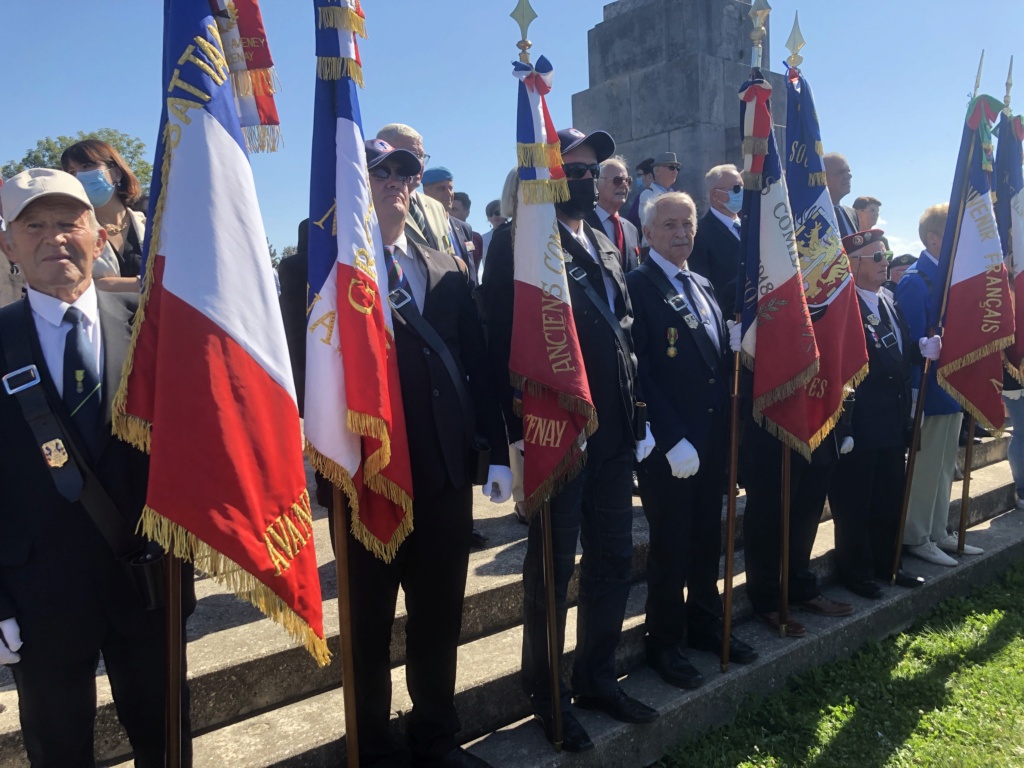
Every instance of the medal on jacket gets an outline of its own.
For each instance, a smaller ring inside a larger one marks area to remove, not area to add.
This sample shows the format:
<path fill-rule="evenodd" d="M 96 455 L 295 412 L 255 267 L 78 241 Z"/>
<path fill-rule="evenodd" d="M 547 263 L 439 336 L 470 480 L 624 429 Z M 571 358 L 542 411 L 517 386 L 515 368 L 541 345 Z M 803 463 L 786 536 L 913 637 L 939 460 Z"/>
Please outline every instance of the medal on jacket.
<path fill-rule="evenodd" d="M 867 317 L 868 323 L 874 326 L 880 324 L 881 320 L 879 316 L 873 313 Z"/>
<path fill-rule="evenodd" d="M 677 356 L 678 350 L 675 346 L 676 342 L 678 339 L 678 329 L 674 327 L 669 327 L 667 330 L 667 336 L 668 346 L 666 353 L 668 357 L 673 358 Z"/>
<path fill-rule="evenodd" d="M 61 439 L 58 438 L 42 444 L 41 448 L 45 461 L 50 468 L 59 468 L 68 462 L 68 456 L 67 451 Z"/>
<path fill-rule="evenodd" d="M 76 386 L 76 393 L 81 394 L 84 392 L 84 370 L 75 370 L 74 375 Z"/>

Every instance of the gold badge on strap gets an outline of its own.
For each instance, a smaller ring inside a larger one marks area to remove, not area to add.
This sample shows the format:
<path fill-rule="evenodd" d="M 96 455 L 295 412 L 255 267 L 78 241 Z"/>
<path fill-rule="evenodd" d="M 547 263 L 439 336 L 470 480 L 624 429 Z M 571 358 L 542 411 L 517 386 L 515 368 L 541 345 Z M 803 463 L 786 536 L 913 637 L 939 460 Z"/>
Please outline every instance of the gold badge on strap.
<path fill-rule="evenodd" d="M 692 314 L 687 314 L 684 319 L 688 327 L 692 330 L 696 330 L 701 322 Z"/>
<path fill-rule="evenodd" d="M 666 353 L 668 357 L 673 358 L 678 354 L 678 350 L 675 346 L 676 342 L 678 339 L 678 329 L 674 327 L 669 327 L 667 330 L 667 336 L 668 346 Z"/>
<path fill-rule="evenodd" d="M 880 324 L 880 317 L 872 312 L 867 319 L 869 324 L 876 325 Z"/>
<path fill-rule="evenodd" d="M 42 445 L 41 449 L 47 464 L 51 468 L 59 468 L 68 462 L 68 455 L 65 447 L 61 439 L 58 438 L 47 442 Z"/>

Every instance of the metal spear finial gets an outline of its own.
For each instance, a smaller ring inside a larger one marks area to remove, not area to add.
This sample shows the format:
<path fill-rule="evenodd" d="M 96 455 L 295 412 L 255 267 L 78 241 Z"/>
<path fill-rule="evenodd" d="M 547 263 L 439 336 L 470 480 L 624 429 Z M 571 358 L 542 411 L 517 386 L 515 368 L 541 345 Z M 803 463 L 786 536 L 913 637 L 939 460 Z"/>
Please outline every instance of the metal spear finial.
<path fill-rule="evenodd" d="M 972 98 L 976 98 L 978 94 L 980 87 L 980 83 L 982 75 L 983 66 L 984 60 L 984 54 L 985 52 L 983 48 L 981 54 Z"/>
<path fill-rule="evenodd" d="M 533 20 L 537 19 L 537 14 L 531 6 L 529 0 L 519 0 L 518 4 L 510 15 L 511 18 L 516 21 L 520 28 L 521 32 L 521 40 L 516 44 L 520 51 L 519 59 L 523 63 L 530 63 L 530 56 L 528 51 L 532 47 L 532 43 L 528 38 L 528 29 Z"/>
<path fill-rule="evenodd" d="M 762 59 L 763 41 L 766 35 L 765 24 L 768 16 L 772 9 L 767 0 L 755 0 L 748 15 L 751 19 L 754 27 L 750 34 L 752 43 L 751 62 L 752 68 L 760 68 Z"/>
<path fill-rule="evenodd" d="M 1004 99 L 1004 111 L 1009 115 L 1010 113 L 1011 93 L 1013 82 L 1013 56 L 1011 55 L 1008 74 L 1005 86 L 1006 88 Z"/>
<path fill-rule="evenodd" d="M 787 64 L 791 67 L 796 68 L 802 63 L 803 59 L 799 52 L 804 46 L 806 42 L 803 37 L 799 25 L 798 12 L 795 12 L 795 16 L 792 30 L 785 47 L 790 51 L 791 56 L 787 58 Z"/>

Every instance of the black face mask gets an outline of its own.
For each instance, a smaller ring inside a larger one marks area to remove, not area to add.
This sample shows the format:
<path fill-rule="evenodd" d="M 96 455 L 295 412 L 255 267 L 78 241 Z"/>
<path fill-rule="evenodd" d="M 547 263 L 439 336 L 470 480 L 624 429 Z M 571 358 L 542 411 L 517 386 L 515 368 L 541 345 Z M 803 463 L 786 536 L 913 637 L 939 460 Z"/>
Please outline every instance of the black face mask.
<path fill-rule="evenodd" d="M 592 179 L 572 179 L 567 181 L 569 193 L 569 200 L 556 203 L 556 209 L 573 220 L 582 220 L 595 210 L 598 194 L 596 180 Z"/>

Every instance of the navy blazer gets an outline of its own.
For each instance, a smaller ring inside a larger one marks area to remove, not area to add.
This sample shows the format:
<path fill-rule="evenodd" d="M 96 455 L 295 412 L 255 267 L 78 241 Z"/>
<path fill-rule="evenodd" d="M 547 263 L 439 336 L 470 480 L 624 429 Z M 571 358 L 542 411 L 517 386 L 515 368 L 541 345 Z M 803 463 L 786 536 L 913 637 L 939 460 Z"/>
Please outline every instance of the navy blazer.
<path fill-rule="evenodd" d="M 716 215 L 709 209 L 699 221 L 692 251 L 687 263 L 690 270 L 707 278 L 713 287 L 723 315 L 728 319 L 732 319 L 735 313 L 736 284 L 740 260 L 740 241 Z"/>
<path fill-rule="evenodd" d="M 637 267 L 639 263 L 640 247 L 640 237 L 637 229 L 632 222 L 625 218 L 620 210 L 619 215 L 623 230 L 624 248 L 621 254 L 621 265 L 624 273 L 628 273 Z M 602 223 L 596 209 L 584 219 L 591 227 L 604 234 L 613 242 L 612 236 L 608 234 Z"/>
<path fill-rule="evenodd" d="M 717 344 L 702 324 L 691 329 L 647 275 L 653 272 L 664 274 L 653 261 L 649 260 L 626 277 L 633 304 L 634 318 L 632 330 L 638 363 L 638 373 L 652 432 L 659 450 L 666 453 L 685 437 L 695 447 L 702 461 L 723 456 L 708 457 L 710 446 L 727 447 L 727 440 L 710 440 L 713 434 L 726 428 L 730 355 L 728 348 L 728 333 L 711 283 L 697 273 L 691 273 L 711 310 L 719 338 Z"/>

